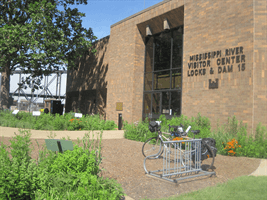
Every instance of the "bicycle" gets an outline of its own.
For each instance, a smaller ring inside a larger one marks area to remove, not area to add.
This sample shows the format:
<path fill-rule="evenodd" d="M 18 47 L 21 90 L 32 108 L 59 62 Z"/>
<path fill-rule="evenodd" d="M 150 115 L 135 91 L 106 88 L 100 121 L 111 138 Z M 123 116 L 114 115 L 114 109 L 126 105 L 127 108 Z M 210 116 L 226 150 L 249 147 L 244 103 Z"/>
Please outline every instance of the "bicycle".
<path fill-rule="evenodd" d="M 150 121 L 150 131 L 153 132 L 158 132 L 158 135 L 149 139 L 143 144 L 142 151 L 142 152 L 145 158 L 149 155 L 155 155 L 154 157 L 150 157 L 150 159 L 155 159 L 159 158 L 162 154 L 164 150 L 163 145 L 166 149 L 167 147 L 163 142 L 163 137 L 166 141 L 170 141 L 175 138 L 179 138 L 192 139 L 187 136 L 189 131 L 192 127 L 190 125 L 184 133 L 183 129 L 183 125 L 177 126 L 170 126 L 170 123 L 169 126 L 169 131 L 171 134 L 172 138 L 168 138 L 163 135 L 161 131 L 161 126 L 158 124 L 152 121 L 151 123 Z M 209 170 L 213 166 L 216 154 L 215 141 L 214 139 L 210 138 L 203 138 L 201 142 L 201 159 L 200 161 L 202 165 L 205 170 Z M 190 151 L 191 155 L 185 154 L 185 150 L 179 148 L 183 155 L 183 159 L 182 157 L 181 162 L 185 167 L 185 164 L 184 164 L 187 159 L 191 157 L 194 164 L 195 164 L 196 159 L 195 161 L 196 150 L 194 142 L 192 142 L 192 151 Z M 198 130 L 191 130 L 191 131 L 194 135 L 193 139 L 195 139 L 195 135 L 199 134 L 201 132 Z M 171 143 L 171 148 L 178 148 L 178 144 L 176 143 Z M 211 142 L 212 140 L 213 145 L 211 146 L 207 143 Z M 171 132 L 171 128 L 174 128 L 174 132 Z M 150 151 L 154 151 L 154 153 L 149 153 Z M 176 130 L 178 132 L 175 132 L 175 128 Z"/>

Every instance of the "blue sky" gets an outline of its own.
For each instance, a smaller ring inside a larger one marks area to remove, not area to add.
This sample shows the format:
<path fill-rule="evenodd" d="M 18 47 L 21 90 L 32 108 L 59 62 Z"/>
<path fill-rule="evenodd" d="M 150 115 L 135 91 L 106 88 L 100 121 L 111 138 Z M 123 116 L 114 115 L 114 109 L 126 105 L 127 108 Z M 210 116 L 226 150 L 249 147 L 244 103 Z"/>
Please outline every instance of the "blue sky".
<path fill-rule="evenodd" d="M 100 39 L 106 36 L 110 35 L 110 26 L 132 15 L 141 11 L 162 1 L 163 0 L 88 0 L 87 5 L 78 5 L 68 6 L 71 8 L 78 8 L 79 12 L 85 13 L 85 17 L 82 17 L 82 23 L 83 27 L 87 28 L 91 27 L 95 36 Z M 10 83 L 10 92 L 14 92 L 18 87 L 17 83 L 19 82 L 19 75 L 12 75 Z M 64 95 L 66 91 L 66 75 L 62 74 L 61 90 L 61 94 Z M 49 90 L 53 93 L 51 94 L 56 94 L 56 80 L 49 86 Z M 52 74 L 48 79 L 50 80 L 56 75 Z M 28 89 L 23 91 L 30 94 L 30 89 Z M 41 102 L 44 100 L 41 98 L 36 102 Z M 63 7 L 59 7 L 58 10 L 63 10 Z M 38 94 L 42 91 L 40 90 L 34 94 Z M 15 101 L 18 97 L 14 97 Z M 44 80 L 42 82 L 44 85 Z"/>
<path fill-rule="evenodd" d="M 82 18 L 83 22 L 83 27 L 87 28 L 91 27 L 95 35 L 100 39 L 110 34 L 110 26 L 132 15 L 158 3 L 163 0 L 88 0 L 88 5 L 81 5 L 69 6 L 72 8 L 78 8 L 79 12 L 85 13 L 86 16 Z"/>

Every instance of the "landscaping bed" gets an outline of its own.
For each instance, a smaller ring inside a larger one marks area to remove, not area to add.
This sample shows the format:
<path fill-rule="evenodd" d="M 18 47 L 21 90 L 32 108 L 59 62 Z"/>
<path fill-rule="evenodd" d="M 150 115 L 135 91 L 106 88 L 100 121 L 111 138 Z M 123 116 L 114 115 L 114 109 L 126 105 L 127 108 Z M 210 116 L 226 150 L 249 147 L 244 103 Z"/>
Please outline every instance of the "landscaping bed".
<path fill-rule="evenodd" d="M 176 184 L 146 176 L 143 166 L 144 160 L 141 150 L 144 141 L 151 137 L 157 136 L 155 132 L 150 132 L 148 128 L 148 118 L 143 122 L 133 124 L 123 123 L 124 139 L 101 139 L 99 145 L 92 145 L 95 141 L 82 149 L 76 147 L 71 151 L 56 155 L 51 152 L 50 156 L 39 162 L 36 167 L 39 151 L 44 149 L 46 136 L 42 139 L 17 138 L 19 142 L 13 145 L 15 159 L 10 162 L 2 147 L 2 167 L 1 173 L 5 175 L 0 178 L 0 184 L 5 185 L 1 195 L 16 195 L 16 199 L 26 199 L 22 196 L 35 194 L 36 188 L 40 188 L 38 196 L 31 199 L 86 199 L 91 198 L 118 199 L 123 195 L 121 188 L 129 196 L 137 200 L 147 198 L 157 199 L 190 192 L 223 183 L 241 176 L 247 176 L 254 172 L 259 166 L 262 159 L 267 158 L 266 148 L 267 144 L 267 133 L 266 128 L 258 124 L 254 136 L 247 136 L 246 127 L 234 117 L 228 120 L 228 124 L 211 131 L 209 119 L 198 114 L 198 117 L 189 119 L 185 116 L 175 117 L 168 121 L 163 114 L 157 121 L 162 121 L 161 126 L 163 132 L 168 132 L 168 124 L 175 125 L 183 124 L 185 127 L 192 126 L 192 130 L 200 130 L 200 134 L 195 138 L 214 138 L 216 142 L 217 154 L 212 170 L 216 172 L 217 177 L 210 177 L 204 176 L 180 181 Z M 73 118 L 73 112 L 62 116 L 46 114 L 36 118 L 26 114 L 14 115 L 6 111 L 0 114 L 1 126 L 33 128 L 45 130 L 116 130 L 116 124 L 112 121 L 101 120 L 99 116 L 85 116 L 81 119 Z M 162 158 L 146 161 L 146 167 L 148 171 L 162 169 Z M 4 138 L 0 138 L 4 145 L 10 145 L 9 140 L 14 134 L 6 134 Z M 29 154 L 25 154 L 29 147 L 35 149 Z M 29 164 L 30 158 L 35 159 L 34 163 Z M 99 172 L 98 165 L 105 170 Z M 73 140 L 75 146 L 79 140 Z M 83 148 L 83 142 L 78 145 Z M 191 131 L 188 136 L 192 137 Z"/>
<path fill-rule="evenodd" d="M 253 173 L 259 166 L 261 159 L 257 158 L 236 157 L 217 155 L 215 160 L 214 167 L 217 177 L 207 177 L 205 176 L 192 179 L 183 180 L 176 184 L 160 180 L 146 176 L 143 166 L 144 159 L 141 150 L 143 144 L 144 143 L 125 139 L 110 139 L 106 140 L 102 140 L 102 162 L 99 167 L 106 169 L 100 173 L 102 177 L 116 179 L 117 181 L 122 187 L 127 195 L 136 200 L 147 198 L 161 198 L 190 192 L 210 186 L 214 186 L 219 183 L 223 183 L 235 178 Z M 159 159 L 147 161 L 147 170 L 162 169 L 162 158 Z M 31 158 L 37 159 L 39 154 L 38 146 L 35 139 L 30 139 L 32 143 L 30 147 L 34 149 L 31 154 Z M 11 145 L 8 137 L 0 138 L 0 144 L 2 140 L 4 145 Z M 37 139 L 39 145 L 39 149 L 42 150 L 41 146 L 46 143 L 44 139 Z M 71 140 L 76 142 L 78 140 Z M 82 144 L 78 145 L 82 147 Z"/>

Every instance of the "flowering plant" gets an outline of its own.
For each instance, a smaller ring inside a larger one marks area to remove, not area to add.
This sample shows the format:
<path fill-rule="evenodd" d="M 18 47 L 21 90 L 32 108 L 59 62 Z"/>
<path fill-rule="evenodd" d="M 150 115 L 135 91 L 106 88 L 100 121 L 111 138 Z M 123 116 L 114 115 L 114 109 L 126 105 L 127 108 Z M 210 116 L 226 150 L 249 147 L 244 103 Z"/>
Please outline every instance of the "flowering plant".
<path fill-rule="evenodd" d="M 224 145 L 224 141 L 222 144 L 225 146 L 224 150 L 226 150 L 228 154 L 228 155 L 232 156 L 236 155 L 238 148 L 242 148 L 241 145 L 238 145 L 238 141 L 234 138 L 230 141 L 226 143 L 228 144 Z M 242 152 L 237 152 L 240 153 Z"/>
<path fill-rule="evenodd" d="M 70 122 L 68 129 L 69 130 L 81 130 L 82 129 L 82 125 L 79 123 L 83 121 L 80 121 L 80 119 L 76 119 L 76 120 L 73 118 L 69 120 Z"/>
<path fill-rule="evenodd" d="M 68 120 L 72 123 L 75 119 L 71 118 L 73 119 L 70 120 Z M 78 123 L 80 124 L 80 119 L 76 119 Z"/>
<path fill-rule="evenodd" d="M 182 144 L 181 148 L 184 149 L 186 148 L 184 147 L 188 147 L 189 144 L 187 143 L 185 146 L 185 142 L 182 142 Z M 187 140 L 184 138 L 180 137 L 177 137 L 173 138 L 173 140 Z"/>
<path fill-rule="evenodd" d="M 173 138 L 173 140 L 182 140 L 184 139 L 180 137 L 177 137 Z M 182 142 L 183 145 L 185 142 Z"/>

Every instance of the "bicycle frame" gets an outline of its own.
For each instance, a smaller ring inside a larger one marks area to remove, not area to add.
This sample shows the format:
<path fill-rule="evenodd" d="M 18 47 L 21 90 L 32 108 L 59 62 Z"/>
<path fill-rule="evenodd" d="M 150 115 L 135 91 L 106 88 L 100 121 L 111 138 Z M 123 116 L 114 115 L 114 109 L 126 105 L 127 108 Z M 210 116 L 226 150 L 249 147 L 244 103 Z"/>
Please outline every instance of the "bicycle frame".
<path fill-rule="evenodd" d="M 176 183 L 181 180 L 198 177 L 201 176 L 210 176 L 215 175 L 216 177 L 216 172 L 209 172 L 202 170 L 199 162 L 195 162 L 193 165 L 191 162 L 191 158 L 190 156 L 186 156 L 185 161 L 183 164 L 180 160 L 183 160 L 183 158 L 181 159 L 182 155 L 179 149 L 174 149 L 174 157 L 172 158 L 169 157 L 169 151 L 168 149 L 164 149 L 163 156 L 163 168 L 158 170 L 150 171 L 147 170 L 146 165 L 146 160 L 151 158 L 155 155 L 152 155 L 145 157 L 143 166 L 146 173 L 152 176 L 166 180 Z M 192 142 L 196 143 L 198 147 L 196 148 L 201 148 L 201 139 L 194 139 L 192 140 L 186 140 L 185 143 L 190 143 L 189 147 L 190 146 L 192 146 Z M 170 150 L 170 144 L 174 143 L 180 146 L 181 146 L 182 141 L 164 141 L 163 144 L 166 144 Z M 191 147 L 189 150 L 186 150 L 185 154 L 190 155 L 191 151 Z M 195 161 L 200 159 L 199 156 Z M 199 149 L 198 152 L 200 152 Z"/>
<path fill-rule="evenodd" d="M 167 146 L 164 142 L 163 138 L 168 141 L 172 141 L 171 140 L 163 135 L 161 131 L 158 131 L 158 136 L 162 142 L 163 145 L 166 149 L 167 147 Z M 183 136 L 181 136 L 182 138 L 191 139 L 193 139 L 188 137 Z M 190 130 L 191 126 L 190 125 L 186 131 L 186 133 Z M 184 150 L 178 148 L 178 149 L 184 153 Z M 168 133 L 163 133 L 166 134 Z"/>
<path fill-rule="evenodd" d="M 197 148 L 199 152 L 199 148 L 194 145 L 197 145 L 193 142 L 192 141 L 188 147 L 188 140 L 195 140 L 195 135 L 199 133 L 200 131 L 198 130 L 194 131 L 190 131 L 194 134 L 193 138 L 188 137 L 188 133 L 192 126 L 188 126 L 187 130 L 183 132 L 183 125 L 177 126 L 170 126 L 170 123 L 169 126 L 169 133 L 163 132 L 161 132 L 160 127 L 161 129 L 160 122 L 156 121 L 159 126 L 156 127 L 157 137 L 154 137 L 147 140 L 144 144 L 142 148 L 142 152 L 145 157 L 149 157 L 149 159 L 157 159 L 164 152 L 170 155 L 172 155 L 174 152 L 179 151 L 186 156 L 193 156 L 195 157 L 197 153 Z M 206 142 L 202 142 L 202 139 L 201 141 L 200 156 L 201 156 L 200 160 L 194 160 L 198 162 L 205 160 L 211 156 L 212 160 L 209 168 L 206 167 L 206 169 L 210 169 L 213 165 L 214 161 L 214 155 L 213 150 Z M 159 152 L 154 155 L 147 156 L 144 149 L 145 145 L 150 143 L 146 142 L 152 141 L 153 146 L 152 149 L 155 150 L 155 144 L 153 140 L 150 139 L 156 139 L 156 145 L 160 147 Z M 167 135 L 176 137 L 185 138 L 186 140 L 178 142 L 176 140 L 172 140 L 173 138 L 167 136 Z M 171 131 L 171 127 L 172 129 L 173 127 L 175 132 Z M 185 146 L 183 145 L 181 144 L 185 144 Z M 154 126 L 153 124 L 152 127 Z M 163 146 L 163 151 L 162 149 Z M 206 155 L 209 154 L 208 156 Z"/>

